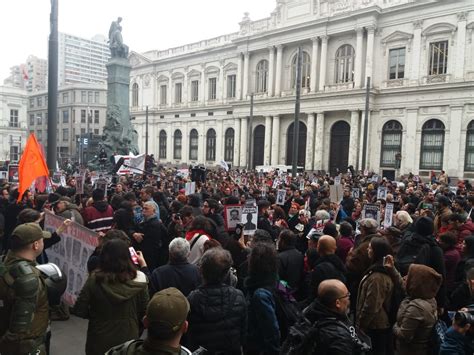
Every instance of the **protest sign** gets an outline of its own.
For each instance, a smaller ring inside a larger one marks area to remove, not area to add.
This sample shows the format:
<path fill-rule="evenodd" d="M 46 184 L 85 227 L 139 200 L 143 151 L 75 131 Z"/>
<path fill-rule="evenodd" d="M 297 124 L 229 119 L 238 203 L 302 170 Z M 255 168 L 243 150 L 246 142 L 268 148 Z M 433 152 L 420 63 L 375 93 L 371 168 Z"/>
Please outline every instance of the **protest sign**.
<path fill-rule="evenodd" d="M 365 204 L 362 211 L 362 218 L 371 218 L 377 221 L 378 225 L 380 222 L 380 208 L 378 205 L 374 204 Z"/>
<path fill-rule="evenodd" d="M 330 201 L 333 202 L 338 203 L 342 200 L 343 196 L 343 186 L 341 185 L 330 185 Z"/>
<path fill-rule="evenodd" d="M 8 177 L 9 183 L 18 183 L 19 181 L 19 166 L 15 164 L 10 164 L 8 167 Z"/>
<path fill-rule="evenodd" d="M 258 216 L 258 207 L 253 204 L 247 204 L 242 208 L 241 217 L 241 222 L 244 226 L 244 227 L 243 231 L 244 235 L 253 235 L 255 232 L 257 228 Z"/>
<path fill-rule="evenodd" d="M 394 205 L 391 203 L 387 203 L 385 209 L 385 216 L 383 224 L 385 229 L 390 228 L 388 227 L 392 226 L 393 221 L 393 217 Z"/>
<path fill-rule="evenodd" d="M 66 177 L 63 175 L 61 175 L 60 178 L 60 182 L 61 186 L 66 187 Z"/>
<path fill-rule="evenodd" d="M 303 179 L 299 181 L 301 182 L 300 183 L 299 190 L 302 191 L 305 189 L 305 181 Z"/>
<path fill-rule="evenodd" d="M 277 205 L 284 205 L 285 203 L 286 191 L 285 189 L 281 189 L 277 191 L 277 195 L 276 202 Z"/>
<path fill-rule="evenodd" d="M 377 199 L 385 200 L 386 199 L 387 191 L 386 187 L 380 186 L 377 191 Z"/>
<path fill-rule="evenodd" d="M 360 197 L 360 189 L 358 188 L 352 188 L 352 197 L 355 199 L 359 199 Z"/>
<path fill-rule="evenodd" d="M 224 217 L 225 227 L 226 231 L 234 231 L 237 224 L 241 222 L 242 206 L 240 205 L 225 205 L 224 210 Z"/>
<path fill-rule="evenodd" d="M 195 182 L 187 182 L 185 185 L 185 195 L 187 196 L 195 193 Z"/>
<path fill-rule="evenodd" d="M 76 183 L 76 193 L 80 194 L 84 194 L 84 180 L 85 180 L 83 175 L 80 175 L 75 177 Z"/>
<path fill-rule="evenodd" d="M 67 277 L 68 285 L 62 299 L 69 305 L 74 304 L 88 276 L 87 263 L 90 256 L 94 251 L 98 244 L 98 235 L 89 229 L 73 221 L 61 235 L 61 240 L 46 251 L 50 262 L 56 264 Z M 45 217 L 44 229 L 51 232 L 55 231 L 62 224 L 65 218 L 46 212 Z"/>
<path fill-rule="evenodd" d="M 0 171 L 0 180 L 7 180 L 8 178 L 8 172 L 6 171 Z"/>
<path fill-rule="evenodd" d="M 340 176 L 336 176 L 334 179 L 334 185 L 340 185 L 341 183 L 341 178 Z"/>

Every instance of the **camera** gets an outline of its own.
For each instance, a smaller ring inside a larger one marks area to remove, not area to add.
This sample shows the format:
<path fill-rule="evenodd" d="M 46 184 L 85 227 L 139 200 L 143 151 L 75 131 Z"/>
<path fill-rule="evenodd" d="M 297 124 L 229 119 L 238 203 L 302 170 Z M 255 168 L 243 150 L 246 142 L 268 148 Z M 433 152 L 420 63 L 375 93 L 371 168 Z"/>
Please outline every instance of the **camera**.
<path fill-rule="evenodd" d="M 244 225 L 241 223 L 237 223 L 235 229 L 235 233 L 239 238 L 240 236 L 241 235 L 244 228 Z"/>
<path fill-rule="evenodd" d="M 455 313 L 454 317 L 454 321 L 458 326 L 463 327 L 467 325 L 468 324 L 474 325 L 474 308 L 468 308 L 468 311 L 459 311 Z"/>

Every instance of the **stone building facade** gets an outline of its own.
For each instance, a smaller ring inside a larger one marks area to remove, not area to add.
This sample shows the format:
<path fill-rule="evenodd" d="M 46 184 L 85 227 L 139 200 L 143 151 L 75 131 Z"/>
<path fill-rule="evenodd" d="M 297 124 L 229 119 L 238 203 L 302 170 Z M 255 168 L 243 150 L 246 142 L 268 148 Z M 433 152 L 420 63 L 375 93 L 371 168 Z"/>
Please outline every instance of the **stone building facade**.
<path fill-rule="evenodd" d="M 166 50 L 130 54 L 132 69 L 130 88 L 131 113 L 138 133 L 141 152 L 145 146 L 145 109 L 148 105 L 149 119 L 148 129 L 149 149 L 161 163 L 217 165 L 222 159 L 237 167 L 264 165 L 291 164 L 294 126 L 296 56 L 299 46 L 303 49 L 301 111 L 299 131 L 298 164 L 309 170 L 335 171 L 351 165 L 358 169 L 363 167 L 366 83 L 370 76 L 366 155 L 366 168 L 392 177 L 398 167 L 396 156 L 401 157 L 399 171 L 427 176 L 431 170 L 445 170 L 453 177 L 474 177 L 474 3 L 469 0 L 352 0 L 277 0 L 275 9 L 268 18 L 252 21 L 246 13 L 237 32 Z M 254 99 L 253 120 L 249 119 L 251 93 Z"/>

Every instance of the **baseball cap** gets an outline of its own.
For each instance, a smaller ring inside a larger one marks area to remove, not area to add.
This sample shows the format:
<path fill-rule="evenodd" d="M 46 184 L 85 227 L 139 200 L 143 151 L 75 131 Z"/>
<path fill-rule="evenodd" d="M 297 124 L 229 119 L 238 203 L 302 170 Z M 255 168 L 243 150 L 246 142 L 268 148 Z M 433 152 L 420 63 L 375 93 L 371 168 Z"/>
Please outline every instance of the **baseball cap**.
<path fill-rule="evenodd" d="M 30 222 L 32 223 L 27 223 L 17 226 L 12 233 L 12 236 L 16 236 L 20 240 L 22 245 L 27 245 L 43 238 L 51 238 L 51 233 L 42 230 L 38 223 Z"/>
<path fill-rule="evenodd" d="M 190 308 L 189 302 L 186 298 L 178 289 L 171 287 L 158 292 L 152 298 L 148 305 L 146 313 L 148 319 L 150 323 L 150 327 L 154 329 L 156 333 L 160 333 L 165 337 L 170 337 L 179 331 L 179 330 L 187 318 Z"/>

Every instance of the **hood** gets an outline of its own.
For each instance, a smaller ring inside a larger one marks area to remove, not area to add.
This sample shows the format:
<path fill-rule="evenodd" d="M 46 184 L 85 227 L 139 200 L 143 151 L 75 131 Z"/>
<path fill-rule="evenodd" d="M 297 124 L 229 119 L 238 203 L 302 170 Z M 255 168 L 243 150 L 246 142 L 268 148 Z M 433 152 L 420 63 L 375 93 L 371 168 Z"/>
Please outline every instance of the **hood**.
<path fill-rule="evenodd" d="M 114 304 L 120 304 L 134 297 L 145 289 L 147 288 L 147 284 L 146 277 L 141 271 L 137 271 L 137 276 L 134 280 L 128 281 L 124 283 L 116 282 L 103 282 L 99 285 L 108 299 Z"/>
<path fill-rule="evenodd" d="M 321 304 L 319 300 L 317 299 L 312 303 L 303 311 L 305 316 L 313 323 L 318 320 L 330 318 L 334 318 L 338 320 L 347 321 L 347 316 L 343 314 L 338 313 L 332 310 Z"/>
<path fill-rule="evenodd" d="M 93 202 L 92 206 L 96 208 L 99 212 L 105 212 L 107 210 L 108 206 L 109 205 L 107 201 L 96 201 L 98 202 Z"/>
<path fill-rule="evenodd" d="M 432 235 L 423 236 L 415 232 L 412 235 L 412 242 L 415 244 L 420 246 L 420 247 L 424 244 L 428 244 L 431 246 L 435 246 L 438 244 Z"/>
<path fill-rule="evenodd" d="M 430 299 L 436 296 L 441 285 L 442 281 L 442 276 L 433 269 L 427 266 L 418 264 L 412 264 L 409 268 L 406 283 L 406 290 L 408 295 L 412 298 Z"/>
<path fill-rule="evenodd" d="M 73 203 L 67 203 L 66 206 L 66 210 L 75 210 L 79 211 L 79 209 L 77 205 Z"/>
<path fill-rule="evenodd" d="M 320 256 L 316 262 L 316 266 L 324 262 L 328 262 L 330 263 L 343 273 L 347 272 L 346 268 L 344 264 L 338 256 L 334 254 L 328 254 L 330 255 Z"/>

